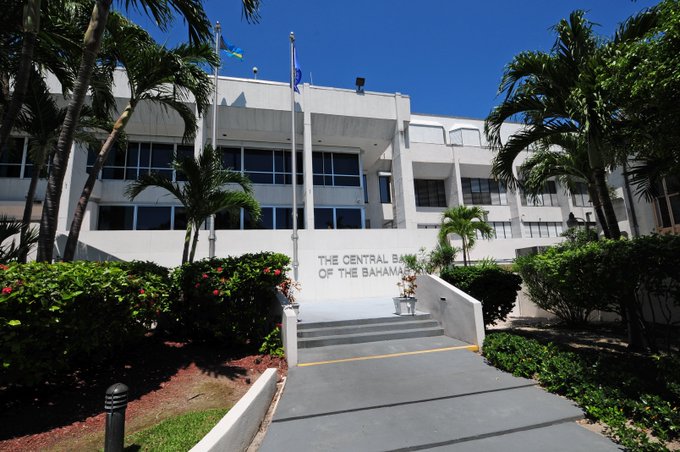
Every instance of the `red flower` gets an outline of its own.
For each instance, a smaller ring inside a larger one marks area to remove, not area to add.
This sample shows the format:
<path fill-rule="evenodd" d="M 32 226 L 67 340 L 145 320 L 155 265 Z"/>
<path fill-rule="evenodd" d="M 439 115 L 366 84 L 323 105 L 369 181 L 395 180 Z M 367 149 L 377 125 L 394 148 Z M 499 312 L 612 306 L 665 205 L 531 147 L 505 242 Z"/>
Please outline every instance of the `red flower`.
<path fill-rule="evenodd" d="M 200 287 L 200 283 L 196 283 L 195 286 L 195 288 L 199 288 Z"/>
<path fill-rule="evenodd" d="M 6 265 L 0 264 L 0 269 L 5 270 L 7 270 L 9 267 Z"/>
<path fill-rule="evenodd" d="M 282 327 L 282 323 L 277 323 L 274 325 L 278 328 L 281 328 Z"/>
<path fill-rule="evenodd" d="M 12 292 L 12 288 L 8 286 L 9 287 L 4 287 L 2 290 L 2 295 L 9 294 Z"/>
<path fill-rule="evenodd" d="M 213 295 L 218 296 L 219 294 L 219 290 L 215 289 L 214 291 L 213 289 Z"/>
<path fill-rule="evenodd" d="M 223 268 L 221 267 L 219 267 L 215 270 L 219 273 L 221 273 L 223 270 Z"/>
<path fill-rule="evenodd" d="M 281 274 L 281 270 L 277 269 L 275 270 L 274 271 L 274 275 L 278 276 L 279 275 Z"/>
<path fill-rule="evenodd" d="M 266 274 L 270 273 L 270 268 L 268 267 L 266 268 L 265 268 L 263 272 Z"/>
<path fill-rule="evenodd" d="M 204 273 L 203 275 L 202 273 L 202 278 L 205 279 L 209 278 L 208 277 L 208 275 Z"/>
<path fill-rule="evenodd" d="M 139 293 L 141 294 L 145 294 L 145 290 L 143 289 L 139 289 Z"/>

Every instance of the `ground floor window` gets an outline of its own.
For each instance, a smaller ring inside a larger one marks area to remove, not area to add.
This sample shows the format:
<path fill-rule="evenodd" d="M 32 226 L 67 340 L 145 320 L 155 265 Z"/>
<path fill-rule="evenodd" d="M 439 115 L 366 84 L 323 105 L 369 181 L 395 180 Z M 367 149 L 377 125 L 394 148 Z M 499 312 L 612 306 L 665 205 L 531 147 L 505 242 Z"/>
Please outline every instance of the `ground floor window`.
<path fill-rule="evenodd" d="M 27 140 L 21 137 L 12 137 L 7 142 L 0 157 L 0 178 L 31 178 L 33 173 L 33 163 L 29 155 Z M 46 178 L 52 161 L 48 161 L 41 173 L 40 178 Z"/>
<path fill-rule="evenodd" d="M 665 233 L 672 232 L 677 233 L 680 226 L 680 178 L 676 177 L 667 177 L 655 185 L 655 190 L 658 194 L 654 200 L 655 215 L 657 226 L 657 231 Z"/>
<path fill-rule="evenodd" d="M 379 174 L 378 176 L 379 186 L 380 202 L 384 204 L 391 203 L 391 174 Z"/>
<path fill-rule="evenodd" d="M 98 223 L 97 230 L 182 230 L 186 228 L 187 221 L 184 208 L 173 206 L 158 206 L 104 205 L 99 207 Z"/>
<path fill-rule="evenodd" d="M 216 215 L 215 228 L 219 230 L 258 229 L 265 229 L 269 230 L 280 229 L 293 229 L 292 208 L 275 206 L 270 207 L 266 207 L 261 207 L 261 217 L 259 221 L 255 222 L 248 213 L 242 209 L 232 210 L 223 210 Z M 298 229 L 304 229 L 304 208 L 298 208 Z"/>
<path fill-rule="evenodd" d="M 362 209 L 352 208 L 314 208 L 315 225 L 315 229 L 362 229 Z"/>

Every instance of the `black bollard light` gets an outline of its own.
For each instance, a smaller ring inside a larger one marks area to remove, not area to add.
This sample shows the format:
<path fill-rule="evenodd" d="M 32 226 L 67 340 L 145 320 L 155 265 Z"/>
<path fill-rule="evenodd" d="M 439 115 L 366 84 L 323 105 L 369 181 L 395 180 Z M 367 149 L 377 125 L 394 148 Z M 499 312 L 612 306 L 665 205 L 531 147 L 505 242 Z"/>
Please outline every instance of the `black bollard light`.
<path fill-rule="evenodd" d="M 105 437 L 105 452 L 122 452 L 124 446 L 125 412 L 127 406 L 128 394 L 128 387 L 122 383 L 117 383 L 107 388 L 105 399 L 106 422 Z"/>

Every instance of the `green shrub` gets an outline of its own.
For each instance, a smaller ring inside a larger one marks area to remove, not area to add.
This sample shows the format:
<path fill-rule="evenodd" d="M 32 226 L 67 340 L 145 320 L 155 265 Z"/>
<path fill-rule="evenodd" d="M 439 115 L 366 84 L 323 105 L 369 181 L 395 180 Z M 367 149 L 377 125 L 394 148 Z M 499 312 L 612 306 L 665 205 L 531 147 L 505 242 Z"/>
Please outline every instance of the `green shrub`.
<path fill-rule="evenodd" d="M 677 381 L 675 375 L 668 375 L 666 371 L 674 369 L 677 362 L 677 354 L 657 358 L 643 357 L 628 357 L 624 359 L 589 353 L 580 353 L 561 351 L 551 343 L 541 345 L 538 341 L 507 333 L 493 333 L 486 336 L 483 351 L 485 357 L 492 365 L 518 376 L 535 379 L 548 390 L 572 399 L 582 407 L 589 418 L 605 423 L 611 435 L 623 445 L 633 450 L 667 450 L 662 444 L 650 442 L 644 430 L 650 430 L 660 441 L 670 441 L 680 437 L 680 399 L 669 385 L 659 384 L 668 377 Z"/>
<path fill-rule="evenodd" d="M 277 326 L 265 337 L 263 342 L 259 349 L 259 353 L 268 354 L 274 357 L 285 357 L 285 352 L 284 352 L 280 328 Z"/>
<path fill-rule="evenodd" d="M 482 305 L 483 316 L 485 325 L 494 325 L 499 321 L 503 321 L 512 310 L 516 301 L 517 293 L 521 287 L 521 278 L 517 275 L 502 269 L 495 265 L 487 265 L 482 266 L 450 267 L 442 270 L 441 278 L 480 301 Z"/>
<path fill-rule="evenodd" d="M 192 263 L 187 263 L 176 269 L 172 276 L 177 293 L 171 304 L 171 312 L 181 333 L 193 339 L 225 342 L 248 343 L 259 343 L 270 330 L 269 313 L 275 298 L 276 286 L 284 280 L 289 258 L 285 255 L 273 253 L 258 253 L 239 256 L 204 260 Z"/>
<path fill-rule="evenodd" d="M 59 376 L 79 365 L 86 365 L 105 359 L 124 346 L 140 338 L 148 329 L 159 313 L 166 310 L 170 289 L 167 269 L 146 263 L 90 262 L 81 262 L 49 264 L 40 263 L 0 265 L 0 358 L 2 362 L 0 373 L 0 384 L 9 383 L 32 385 L 53 376 Z"/>
<path fill-rule="evenodd" d="M 515 266 L 525 282 L 529 295 L 534 303 L 569 323 L 585 323 L 594 309 L 621 313 L 624 308 L 640 313 L 643 299 L 658 307 L 653 311 L 658 317 L 672 304 L 680 305 L 680 236 L 645 236 L 628 241 L 624 240 L 615 241 L 605 240 L 587 243 L 577 246 L 572 243 L 550 248 L 540 254 L 518 258 Z M 648 319 L 663 323 L 663 318 Z"/>

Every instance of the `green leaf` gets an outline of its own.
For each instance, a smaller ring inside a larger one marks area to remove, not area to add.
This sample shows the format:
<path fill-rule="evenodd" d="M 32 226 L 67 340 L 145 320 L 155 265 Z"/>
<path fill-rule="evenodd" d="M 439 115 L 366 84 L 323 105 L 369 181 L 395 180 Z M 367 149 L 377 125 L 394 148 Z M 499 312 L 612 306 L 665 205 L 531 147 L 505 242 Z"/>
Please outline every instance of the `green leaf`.
<path fill-rule="evenodd" d="M 7 324 L 10 326 L 16 326 L 21 325 L 21 321 L 17 320 L 10 320 Z"/>

